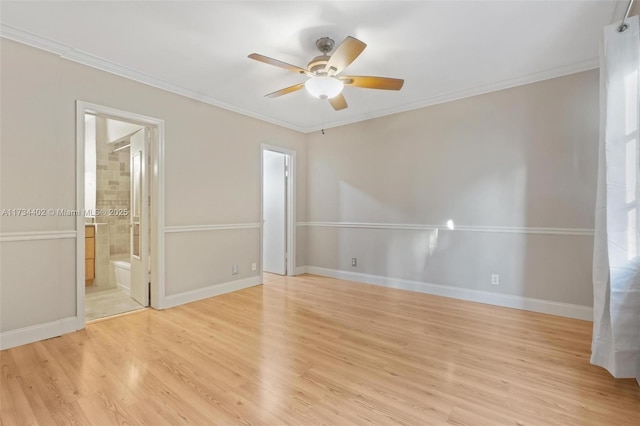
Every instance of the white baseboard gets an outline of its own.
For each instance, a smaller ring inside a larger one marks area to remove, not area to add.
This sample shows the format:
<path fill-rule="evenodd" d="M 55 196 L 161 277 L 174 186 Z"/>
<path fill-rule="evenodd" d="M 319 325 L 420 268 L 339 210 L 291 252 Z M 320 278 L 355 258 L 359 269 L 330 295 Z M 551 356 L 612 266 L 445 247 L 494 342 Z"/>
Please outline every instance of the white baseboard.
<path fill-rule="evenodd" d="M 295 275 L 301 275 L 307 273 L 307 269 L 306 266 L 300 266 L 295 268 Z"/>
<path fill-rule="evenodd" d="M 524 297 L 456 287 L 375 275 L 339 270 L 310 266 L 305 267 L 307 273 L 348 280 L 381 286 L 406 290 L 459 299 L 499 306 L 519 309 L 589 321 L 593 320 L 593 308 L 591 307 Z"/>
<path fill-rule="evenodd" d="M 0 350 L 6 349 L 31 343 L 42 340 L 59 336 L 66 333 L 75 332 L 77 329 L 77 317 L 66 318 L 46 323 L 40 324 L 0 333 Z"/>
<path fill-rule="evenodd" d="M 218 284 L 181 293 L 165 296 L 163 299 L 161 309 L 165 309 L 223 294 L 244 289 L 250 287 L 262 284 L 262 276 L 259 275 L 234 281 Z"/>
<path fill-rule="evenodd" d="M 129 295 L 130 295 L 130 288 L 118 283 L 116 284 L 117 288 L 122 291 Z"/>

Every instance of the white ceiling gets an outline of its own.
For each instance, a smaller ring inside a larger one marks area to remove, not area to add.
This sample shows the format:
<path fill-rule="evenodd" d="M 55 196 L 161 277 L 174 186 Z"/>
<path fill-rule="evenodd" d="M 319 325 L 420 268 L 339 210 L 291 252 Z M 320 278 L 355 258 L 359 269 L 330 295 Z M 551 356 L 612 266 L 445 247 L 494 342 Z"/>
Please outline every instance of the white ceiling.
<path fill-rule="evenodd" d="M 219 106 L 305 132 L 363 120 L 405 110 L 597 67 L 600 35 L 604 26 L 621 17 L 628 1 L 477 1 L 317 1 L 313 2 L 255 1 L 164 1 L 2 2 L 0 6 L 0 35 L 59 53 L 64 57 L 98 67 Z M 274 99 L 265 99 L 264 94 L 304 81 L 304 76 L 248 59 L 246 55 L 255 52 L 303 67 L 316 55 L 315 39 L 330 35 L 338 43 L 350 34 L 369 45 L 344 74 L 373 75 L 404 78 L 406 83 L 400 93 L 346 87 L 344 93 L 350 108 L 335 112 L 326 102 L 314 98 L 303 90 Z"/>

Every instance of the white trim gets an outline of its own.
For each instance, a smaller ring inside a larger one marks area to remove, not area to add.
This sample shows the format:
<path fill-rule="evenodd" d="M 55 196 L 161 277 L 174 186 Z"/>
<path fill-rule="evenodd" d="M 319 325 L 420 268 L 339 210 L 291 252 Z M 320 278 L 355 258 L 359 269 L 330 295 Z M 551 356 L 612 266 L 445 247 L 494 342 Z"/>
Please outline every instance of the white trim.
<path fill-rule="evenodd" d="M 470 88 L 463 90 L 445 93 L 418 101 L 401 105 L 395 107 L 378 110 L 347 119 L 333 121 L 308 128 L 303 131 L 306 133 L 310 133 L 326 129 L 378 118 L 385 116 L 409 111 L 490 93 L 521 86 L 555 78 L 599 68 L 599 58 L 596 57 L 588 60 L 548 70 L 510 79 L 499 81 L 485 85 Z"/>
<path fill-rule="evenodd" d="M 85 113 L 91 113 L 125 120 L 156 129 L 155 143 L 150 153 L 153 164 L 152 170 L 156 173 L 148 176 L 151 180 L 152 192 L 151 196 L 152 202 L 150 217 L 153 218 L 150 222 L 151 232 L 155 238 L 151 238 L 151 254 L 153 258 L 151 274 L 151 295 L 150 306 L 158 309 L 162 306 L 165 289 L 164 250 L 165 245 L 164 218 L 164 120 L 83 101 L 77 99 L 76 104 L 76 207 L 80 212 L 84 207 L 84 161 Z M 76 287 L 76 327 L 79 331 L 85 327 L 85 302 L 84 239 L 85 217 L 77 217 L 76 224 Z"/>
<path fill-rule="evenodd" d="M 86 222 L 84 217 L 77 217 L 76 220 L 76 317 L 77 321 L 76 328 L 78 330 L 85 328 L 85 232 Z M 85 114 L 88 107 L 81 101 L 76 101 L 76 208 L 79 211 L 84 210 L 85 204 L 85 199 L 84 195 L 85 187 Z"/>
<path fill-rule="evenodd" d="M 164 230 L 165 233 L 175 233 L 192 232 L 211 231 L 224 230 L 247 229 L 255 229 L 261 227 L 261 223 L 239 223 L 235 224 L 204 225 L 171 226 L 166 226 Z"/>
<path fill-rule="evenodd" d="M 116 283 L 116 288 L 130 296 L 130 287 L 127 287 L 119 283 Z"/>
<path fill-rule="evenodd" d="M 544 300 L 531 298 L 449 286 L 424 282 L 354 272 L 311 266 L 306 266 L 307 273 L 335 278 L 388 287 L 476 302 L 554 315 L 589 321 L 593 320 L 593 308 L 591 307 Z"/>
<path fill-rule="evenodd" d="M 286 266 L 286 272 L 288 276 L 296 276 L 296 243 L 297 239 L 296 235 L 297 221 L 296 209 L 297 201 L 296 189 L 297 171 L 296 151 L 282 147 L 261 143 L 260 168 L 260 212 L 261 224 L 265 223 L 263 215 L 264 209 L 263 202 L 264 172 L 263 168 L 264 162 L 264 151 L 271 151 L 280 153 L 288 156 L 290 161 L 287 183 L 287 235 L 286 248 L 288 256 Z M 260 246 L 260 272 L 263 273 L 263 234 L 261 225 Z"/>
<path fill-rule="evenodd" d="M 368 223 L 346 222 L 298 222 L 296 226 L 315 227 L 354 228 L 379 229 L 408 230 L 415 230 L 424 231 L 428 230 L 451 231 L 480 232 L 506 233 L 529 234 L 556 235 L 589 236 L 594 236 L 594 229 L 574 228 L 554 228 L 532 227 L 517 227 L 483 226 L 455 225 L 454 229 L 450 229 L 446 226 L 442 225 L 412 224 L 386 223 Z"/>
<path fill-rule="evenodd" d="M 39 341 L 42 340 L 55 337 L 72 332 L 76 331 L 77 317 L 69 317 L 63 319 L 4 332 L 0 333 L 0 350 L 6 349 Z"/>
<path fill-rule="evenodd" d="M 295 269 L 295 275 L 301 275 L 307 273 L 307 267 L 305 266 L 300 266 Z"/>
<path fill-rule="evenodd" d="M 360 115 L 349 119 L 332 121 L 321 125 L 301 127 L 294 124 L 280 120 L 237 106 L 226 103 L 194 91 L 181 87 L 162 79 L 75 49 L 68 45 L 63 44 L 50 39 L 3 23 L 0 27 L 0 36 L 21 43 L 57 54 L 62 58 L 98 69 L 196 100 L 244 115 L 300 132 L 307 133 L 354 123 L 389 115 L 444 103 L 448 102 L 532 83 L 598 68 L 600 63 L 598 57 L 577 63 L 519 77 L 455 92 L 446 93 L 418 101 L 391 108 L 384 109 Z"/>
<path fill-rule="evenodd" d="M 262 275 L 219 284 L 210 285 L 210 286 L 172 295 L 165 296 L 164 299 L 162 309 L 169 308 L 196 301 L 247 288 L 262 284 Z"/>
<path fill-rule="evenodd" d="M 150 86 L 193 99 L 218 107 L 280 126 L 304 133 L 307 129 L 295 125 L 291 123 L 272 118 L 238 106 L 229 104 L 195 91 L 179 86 L 160 78 L 76 49 L 70 46 L 30 32 L 3 23 L 0 27 L 0 36 L 27 45 L 59 55 L 61 58 L 133 80 Z"/>
<path fill-rule="evenodd" d="M 152 237 L 150 242 L 152 267 L 150 277 L 152 283 L 156 283 L 156 286 L 151 285 L 151 289 L 150 301 L 151 307 L 158 309 L 163 305 L 163 301 L 165 294 L 165 178 L 165 127 L 164 120 L 158 120 L 155 125 L 155 136 L 152 140 L 151 157 L 153 165 L 151 173 L 147 174 L 151 177 L 151 188 L 152 202 L 150 214 L 150 224 L 152 232 L 155 232 L 155 245 Z"/>
<path fill-rule="evenodd" d="M 30 241 L 39 240 L 71 239 L 76 237 L 78 233 L 74 230 L 67 230 L 65 231 L 59 231 L 17 232 L 0 233 L 0 242 Z"/>

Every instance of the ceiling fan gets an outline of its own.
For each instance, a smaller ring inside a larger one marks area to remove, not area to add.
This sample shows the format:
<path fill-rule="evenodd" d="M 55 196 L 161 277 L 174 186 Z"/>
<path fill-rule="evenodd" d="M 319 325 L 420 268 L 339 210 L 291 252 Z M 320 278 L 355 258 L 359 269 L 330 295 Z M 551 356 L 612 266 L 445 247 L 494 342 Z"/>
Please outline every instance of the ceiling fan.
<path fill-rule="evenodd" d="M 294 85 L 265 95 L 265 97 L 273 98 L 297 91 L 305 87 L 310 94 L 321 99 L 327 99 L 336 112 L 348 107 L 345 97 L 341 92 L 344 86 L 350 86 L 371 89 L 400 90 L 405 80 L 393 78 L 369 76 L 354 76 L 340 75 L 340 73 L 360 55 L 367 45 L 354 37 L 348 36 L 335 50 L 333 54 L 329 55 L 334 47 L 334 40 L 328 37 L 319 38 L 316 42 L 316 46 L 322 54 L 316 57 L 309 62 L 306 69 L 255 53 L 248 55 L 248 57 L 257 61 L 272 65 L 310 77 L 306 82 Z"/>

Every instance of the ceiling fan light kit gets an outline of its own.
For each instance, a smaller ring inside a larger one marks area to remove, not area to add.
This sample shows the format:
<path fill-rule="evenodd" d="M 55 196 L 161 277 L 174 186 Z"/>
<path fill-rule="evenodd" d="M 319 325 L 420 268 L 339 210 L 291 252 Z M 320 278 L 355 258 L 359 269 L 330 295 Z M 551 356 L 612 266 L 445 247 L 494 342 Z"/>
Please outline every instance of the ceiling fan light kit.
<path fill-rule="evenodd" d="M 334 77 L 319 76 L 311 78 L 305 82 L 305 87 L 310 94 L 315 97 L 321 99 L 329 99 L 333 98 L 341 93 L 344 86 L 343 82 Z"/>
<path fill-rule="evenodd" d="M 349 36 L 335 49 L 333 54 L 329 55 L 335 44 L 331 38 L 327 37 L 320 38 L 316 42 L 316 46 L 322 55 L 316 57 L 309 62 L 306 69 L 255 53 L 250 54 L 248 58 L 311 77 L 306 82 L 295 85 L 264 95 L 269 98 L 277 97 L 300 90 L 304 87 L 313 96 L 320 99 L 326 99 L 336 111 L 344 109 L 348 106 L 342 92 L 345 85 L 355 87 L 388 90 L 400 90 L 405 80 L 392 78 L 368 76 L 343 76 L 339 74 L 359 56 L 367 45 L 356 38 Z"/>

